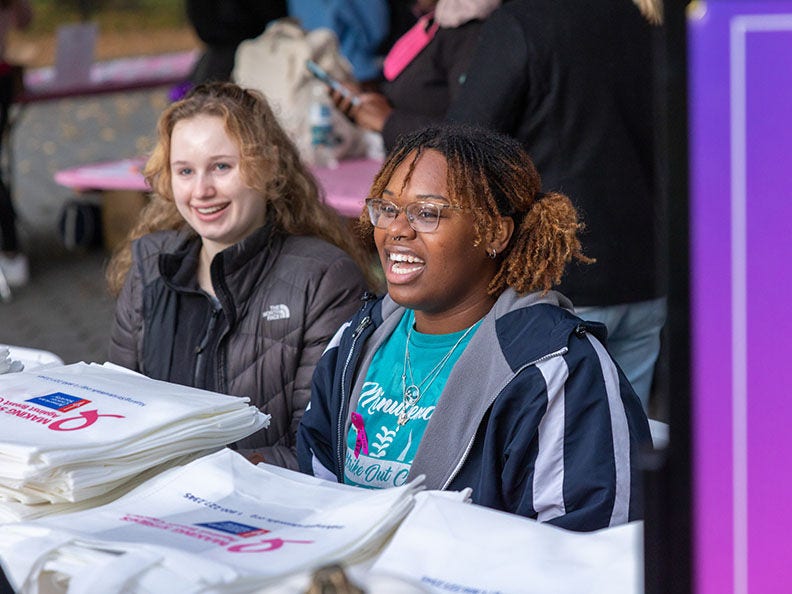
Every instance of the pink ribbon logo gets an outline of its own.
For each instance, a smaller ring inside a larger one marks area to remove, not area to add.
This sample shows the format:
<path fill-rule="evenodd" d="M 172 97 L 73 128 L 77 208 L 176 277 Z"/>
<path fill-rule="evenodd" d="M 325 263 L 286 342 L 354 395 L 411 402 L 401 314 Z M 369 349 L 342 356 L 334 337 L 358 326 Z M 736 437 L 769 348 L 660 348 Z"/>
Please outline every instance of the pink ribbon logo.
<path fill-rule="evenodd" d="M 363 454 L 368 455 L 368 442 L 364 424 L 363 418 L 358 412 L 351 412 L 351 420 L 352 424 L 355 429 L 357 434 L 354 451 L 354 457 L 358 459 L 362 449 Z"/>

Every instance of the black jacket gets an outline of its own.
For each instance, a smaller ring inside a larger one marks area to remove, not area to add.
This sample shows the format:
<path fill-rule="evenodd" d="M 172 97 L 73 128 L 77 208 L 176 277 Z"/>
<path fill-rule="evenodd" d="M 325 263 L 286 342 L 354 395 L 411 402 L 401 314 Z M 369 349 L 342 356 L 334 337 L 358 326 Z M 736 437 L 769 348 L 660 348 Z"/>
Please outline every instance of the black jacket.
<path fill-rule="evenodd" d="M 259 36 L 270 22 L 288 15 L 287 0 L 186 0 L 185 6 L 187 15 L 199 38 L 208 45 L 235 46 L 244 40 Z"/>
<path fill-rule="evenodd" d="M 544 191 L 556 190 L 568 195 L 579 210 L 587 227 L 581 236 L 585 253 L 597 259 L 596 265 L 571 265 L 558 290 L 569 297 L 576 306 L 599 306 L 644 301 L 664 294 L 658 263 L 661 229 L 656 189 L 653 118 L 652 29 L 630 0 L 512 0 L 493 13 L 481 28 L 479 43 L 468 68 L 466 79 L 447 115 L 451 120 L 477 123 L 511 135 L 523 143 L 542 176 Z"/>
<path fill-rule="evenodd" d="M 117 303 L 108 360 L 157 379 L 233 395 L 249 397 L 253 405 L 272 416 L 270 427 L 238 442 L 240 451 L 259 451 L 269 463 L 296 469 L 295 433 L 310 395 L 310 381 L 315 365 L 334 332 L 359 306 L 359 298 L 365 290 L 365 281 L 353 260 L 340 249 L 314 237 L 286 236 L 264 227 L 217 255 L 211 265 L 212 280 L 220 307 L 196 285 L 195 275 L 200 239 L 175 232 L 158 232 L 140 238 L 133 245 L 133 263 Z"/>
<path fill-rule="evenodd" d="M 476 43 L 481 21 L 473 20 L 455 28 L 439 28 L 434 37 L 394 80 L 382 83 L 382 92 L 394 108 L 383 127 L 382 134 L 386 149 L 390 150 L 400 135 L 414 131 L 442 119 L 460 87 L 460 83 Z"/>

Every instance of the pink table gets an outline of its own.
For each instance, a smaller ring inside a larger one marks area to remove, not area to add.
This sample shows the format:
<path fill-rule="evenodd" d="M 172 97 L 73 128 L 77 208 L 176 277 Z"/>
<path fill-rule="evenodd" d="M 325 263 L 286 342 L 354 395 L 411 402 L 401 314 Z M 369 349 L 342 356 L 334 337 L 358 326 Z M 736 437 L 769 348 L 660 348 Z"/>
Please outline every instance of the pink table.
<path fill-rule="evenodd" d="M 343 216 L 352 218 L 357 217 L 360 213 L 374 177 L 381 165 L 380 161 L 368 159 L 342 160 L 336 169 L 316 168 L 312 170 L 325 196 L 327 203 Z M 144 158 L 134 158 L 116 161 L 86 165 L 57 172 L 54 177 L 58 184 L 80 191 L 95 190 L 127 190 L 145 192 L 149 190 L 141 173 Z"/>
<path fill-rule="evenodd" d="M 23 93 L 14 100 L 22 104 L 34 102 L 114 92 L 131 91 L 175 84 L 184 80 L 190 72 L 200 53 L 194 50 L 159 55 L 139 56 L 96 62 L 91 67 L 89 81 L 72 84 L 56 84 L 55 67 L 42 67 L 25 72 Z"/>
<path fill-rule="evenodd" d="M 145 158 L 133 158 L 109 162 L 91 164 L 63 170 L 56 172 L 54 178 L 57 183 L 81 192 L 95 190 L 101 191 L 108 190 L 128 190 L 145 192 L 149 190 L 141 173 L 142 166 L 145 162 Z"/>
<path fill-rule="evenodd" d="M 320 168 L 314 168 L 313 172 L 325 194 L 325 201 L 344 217 L 357 218 L 360 214 L 374 178 L 383 163 L 378 160 L 367 159 L 343 160 L 336 169 Z"/>

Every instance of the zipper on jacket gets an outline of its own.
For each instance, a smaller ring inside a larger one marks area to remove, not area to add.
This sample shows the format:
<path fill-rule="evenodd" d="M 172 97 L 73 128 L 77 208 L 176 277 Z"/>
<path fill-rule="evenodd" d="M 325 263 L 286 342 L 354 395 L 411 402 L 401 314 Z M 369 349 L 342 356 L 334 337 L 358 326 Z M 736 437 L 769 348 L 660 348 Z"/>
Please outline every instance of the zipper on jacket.
<path fill-rule="evenodd" d="M 217 323 L 221 309 L 214 308 L 205 332 L 200 344 L 195 350 L 196 360 L 194 375 L 194 386 L 204 386 L 203 377 L 202 378 L 203 371 L 207 357 L 206 349 L 213 331 Z"/>
<path fill-rule="evenodd" d="M 337 460 L 340 476 L 340 482 L 343 482 L 344 468 L 344 452 L 345 446 L 342 440 L 345 425 L 346 411 L 346 406 L 348 399 L 345 395 L 347 371 L 355 349 L 359 336 L 363 331 L 371 322 L 371 317 L 368 314 L 361 319 L 351 336 L 352 342 L 342 369 L 341 382 L 341 391 L 340 406 L 337 427 Z"/>
<path fill-rule="evenodd" d="M 511 379 L 503 386 L 487 404 L 486 411 L 490 408 L 494 402 L 511 382 L 525 369 L 555 357 L 565 355 L 568 351 L 568 347 L 564 347 L 556 351 L 545 355 L 520 367 L 513 375 Z M 463 453 L 462 457 L 450 475 L 441 488 L 442 491 L 446 490 L 462 468 L 471 450 L 474 443 L 477 431 L 469 441 Z"/>

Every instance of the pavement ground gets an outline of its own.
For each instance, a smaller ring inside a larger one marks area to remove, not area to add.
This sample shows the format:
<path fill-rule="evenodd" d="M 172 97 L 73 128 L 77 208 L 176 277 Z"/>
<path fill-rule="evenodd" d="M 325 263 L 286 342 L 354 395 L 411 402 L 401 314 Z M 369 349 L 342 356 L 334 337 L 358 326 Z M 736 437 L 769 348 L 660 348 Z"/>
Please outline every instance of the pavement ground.
<path fill-rule="evenodd" d="M 146 153 L 151 147 L 157 117 L 167 102 L 167 88 L 129 93 L 120 93 L 98 97 L 69 99 L 30 105 L 16 114 L 17 120 L 11 137 L 13 171 L 12 184 L 22 246 L 30 261 L 31 280 L 27 286 L 14 290 L 12 300 L 7 303 L 0 302 L 0 343 L 51 351 L 66 362 L 105 362 L 115 300 L 108 294 L 104 280 L 104 270 L 110 254 L 100 247 L 78 251 L 68 251 L 59 237 L 58 222 L 63 206 L 68 200 L 85 198 L 54 182 L 53 175 L 57 170 L 93 162 L 120 159 Z"/>

